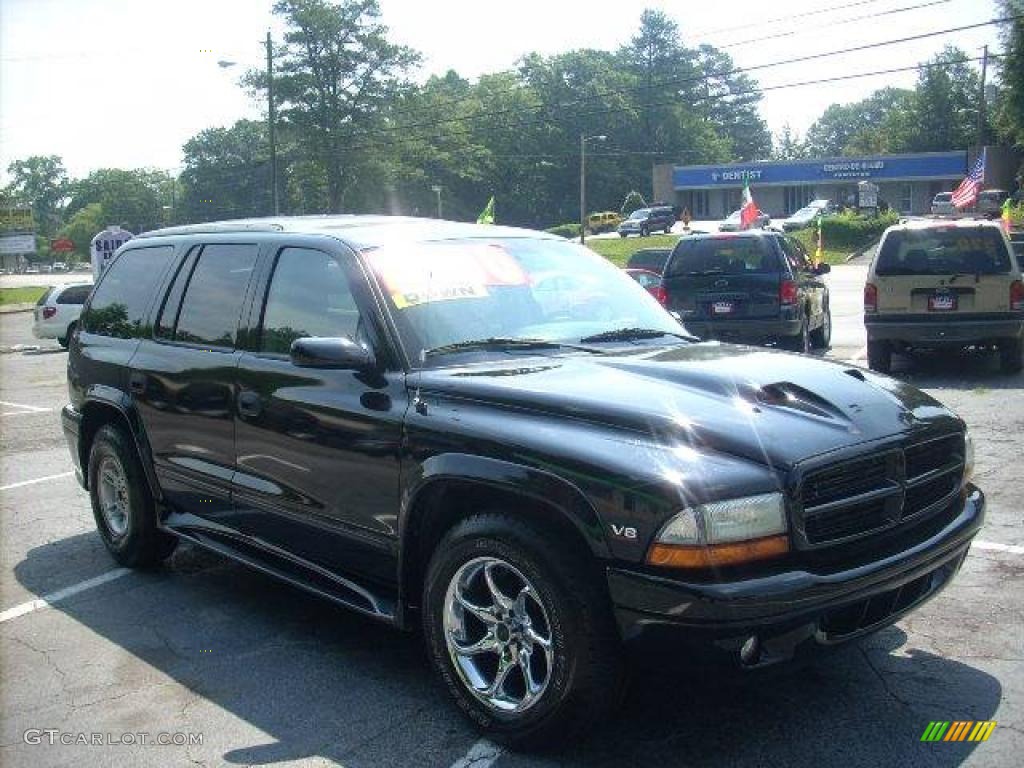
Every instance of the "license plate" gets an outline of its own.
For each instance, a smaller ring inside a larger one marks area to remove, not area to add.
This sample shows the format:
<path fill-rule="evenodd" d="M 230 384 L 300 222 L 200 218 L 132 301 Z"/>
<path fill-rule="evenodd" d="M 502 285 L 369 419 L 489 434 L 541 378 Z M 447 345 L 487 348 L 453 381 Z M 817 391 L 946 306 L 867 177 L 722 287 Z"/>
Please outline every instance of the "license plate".
<path fill-rule="evenodd" d="M 944 293 L 932 294 L 929 298 L 928 306 L 929 310 L 938 311 L 951 311 L 957 309 L 957 298 L 955 294 Z"/>
<path fill-rule="evenodd" d="M 717 315 L 722 314 L 731 314 L 734 310 L 734 302 L 722 301 L 712 303 L 712 313 Z"/>

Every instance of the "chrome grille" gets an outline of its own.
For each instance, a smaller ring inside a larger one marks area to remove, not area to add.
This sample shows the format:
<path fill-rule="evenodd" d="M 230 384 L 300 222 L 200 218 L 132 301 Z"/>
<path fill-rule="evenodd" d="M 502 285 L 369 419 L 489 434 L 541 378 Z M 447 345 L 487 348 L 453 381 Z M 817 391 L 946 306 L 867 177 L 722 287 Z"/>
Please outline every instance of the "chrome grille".
<path fill-rule="evenodd" d="M 960 488 L 964 458 L 964 440 L 962 435 L 952 435 L 912 445 L 902 449 L 888 450 L 847 460 L 810 471 L 801 483 L 798 533 L 802 534 L 807 545 L 818 546 L 850 540 L 898 525 L 907 520 L 926 516 L 947 504 Z"/>

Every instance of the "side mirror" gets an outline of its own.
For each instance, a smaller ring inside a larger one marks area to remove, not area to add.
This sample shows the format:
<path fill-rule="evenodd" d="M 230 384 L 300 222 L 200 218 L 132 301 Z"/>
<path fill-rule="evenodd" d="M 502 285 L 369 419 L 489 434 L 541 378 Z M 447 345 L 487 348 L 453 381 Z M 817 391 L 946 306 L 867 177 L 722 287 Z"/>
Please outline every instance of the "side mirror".
<path fill-rule="evenodd" d="M 822 275 L 830 273 L 832 267 L 827 263 L 822 262 L 815 266 L 814 273 L 817 275 Z"/>
<path fill-rule="evenodd" d="M 305 337 L 294 340 L 290 348 L 290 358 L 292 363 L 299 367 L 350 370 L 369 370 L 375 365 L 373 353 L 348 338 Z"/>

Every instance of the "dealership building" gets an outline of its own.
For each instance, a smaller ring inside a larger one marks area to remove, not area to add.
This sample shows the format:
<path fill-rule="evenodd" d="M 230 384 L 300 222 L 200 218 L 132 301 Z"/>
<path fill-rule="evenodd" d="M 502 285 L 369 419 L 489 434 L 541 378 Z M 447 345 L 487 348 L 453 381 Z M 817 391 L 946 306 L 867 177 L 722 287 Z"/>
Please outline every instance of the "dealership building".
<path fill-rule="evenodd" d="M 883 155 L 685 166 L 668 164 L 655 166 L 653 172 L 654 199 L 688 209 L 694 219 L 721 219 L 739 208 L 744 181 L 748 183 L 758 207 L 773 217 L 786 217 L 815 199 L 828 199 L 843 205 L 855 205 L 859 181 L 870 181 L 878 186 L 878 197 L 898 212 L 910 214 L 928 213 L 935 193 L 952 190 L 962 181 L 977 155 L 977 148 L 971 150 Z M 1012 191 L 1017 187 L 1014 176 L 1019 166 L 1019 157 L 1010 149 L 1003 147 L 986 147 L 986 169 L 983 188 L 997 188 Z"/>

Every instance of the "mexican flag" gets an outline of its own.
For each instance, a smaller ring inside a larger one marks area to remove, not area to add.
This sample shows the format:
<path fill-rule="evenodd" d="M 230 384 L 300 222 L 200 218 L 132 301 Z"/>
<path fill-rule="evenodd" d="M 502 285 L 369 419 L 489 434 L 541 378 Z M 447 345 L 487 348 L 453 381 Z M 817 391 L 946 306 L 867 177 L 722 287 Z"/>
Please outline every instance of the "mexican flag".
<path fill-rule="evenodd" d="M 760 213 L 753 199 L 749 186 L 749 181 L 745 179 L 744 184 L 740 214 L 740 229 L 747 229 L 754 225 Z"/>

